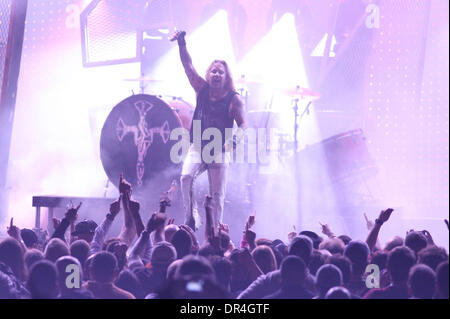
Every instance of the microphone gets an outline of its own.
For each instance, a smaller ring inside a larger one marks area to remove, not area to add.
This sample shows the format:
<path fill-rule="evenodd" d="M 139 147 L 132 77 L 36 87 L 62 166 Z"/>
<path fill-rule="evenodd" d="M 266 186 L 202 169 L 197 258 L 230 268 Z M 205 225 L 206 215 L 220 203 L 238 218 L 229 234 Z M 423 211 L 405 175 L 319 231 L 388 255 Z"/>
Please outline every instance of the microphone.
<path fill-rule="evenodd" d="M 178 36 L 178 38 L 184 38 L 186 34 L 185 30 L 184 32 L 183 30 Z M 174 36 L 169 39 L 171 41 L 175 41 L 177 38 Z"/>

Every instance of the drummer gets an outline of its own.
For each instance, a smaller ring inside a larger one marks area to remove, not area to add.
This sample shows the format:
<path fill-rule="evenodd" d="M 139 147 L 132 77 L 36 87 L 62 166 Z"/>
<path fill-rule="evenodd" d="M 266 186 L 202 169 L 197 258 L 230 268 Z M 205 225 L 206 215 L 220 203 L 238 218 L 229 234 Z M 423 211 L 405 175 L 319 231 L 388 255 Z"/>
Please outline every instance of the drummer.
<path fill-rule="evenodd" d="M 201 220 L 198 211 L 193 189 L 195 178 L 207 170 L 209 183 L 209 192 L 212 199 L 213 223 L 215 227 L 222 222 L 223 209 L 226 187 L 226 172 L 229 162 L 226 158 L 233 147 L 233 138 L 225 139 L 225 128 L 233 129 L 234 120 L 239 128 L 235 134 L 238 143 L 243 138 L 246 125 L 242 100 L 234 87 L 233 80 L 227 63 L 222 60 L 214 60 L 208 68 L 204 79 L 199 75 L 193 66 L 191 57 L 186 49 L 185 31 L 178 31 L 172 36 L 171 41 L 177 40 L 179 48 L 180 58 L 189 81 L 196 93 L 197 103 L 193 116 L 190 134 L 190 147 L 183 164 L 181 176 L 181 186 L 185 215 L 185 223 L 196 231 L 201 225 Z M 206 160 L 202 154 L 202 150 L 209 141 L 205 141 L 200 138 L 201 142 L 197 143 L 193 135 L 194 121 L 200 121 L 201 127 L 201 137 L 206 129 L 215 128 L 220 131 L 222 139 L 222 151 L 218 154 L 214 154 L 214 161 Z"/>

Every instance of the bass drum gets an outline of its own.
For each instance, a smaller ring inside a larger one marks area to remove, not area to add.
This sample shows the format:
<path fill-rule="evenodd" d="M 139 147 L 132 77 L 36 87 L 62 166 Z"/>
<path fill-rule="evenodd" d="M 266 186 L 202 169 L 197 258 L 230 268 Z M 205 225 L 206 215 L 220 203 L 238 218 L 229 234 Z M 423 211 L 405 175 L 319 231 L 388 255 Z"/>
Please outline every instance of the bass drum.
<path fill-rule="evenodd" d="M 189 129 L 193 111 L 193 107 L 186 102 L 174 100 L 167 103 L 155 96 L 143 94 L 129 96 L 114 107 L 108 116 L 102 129 L 100 141 L 100 156 L 105 171 L 109 179 L 116 186 L 122 172 L 124 177 L 137 190 L 146 186 L 151 180 L 166 181 L 170 185 L 171 179 L 179 175 L 181 168 L 181 163 L 175 164 L 170 157 L 170 150 L 177 140 L 170 140 L 170 134 L 172 130 L 182 127 Z"/>
<path fill-rule="evenodd" d="M 354 179 L 355 177 L 360 178 L 366 178 L 374 175 L 377 171 L 376 163 L 370 154 L 366 143 L 366 139 L 361 129 L 349 131 L 331 137 L 324 140 L 318 144 L 319 148 L 323 155 L 327 169 L 328 175 L 333 182 L 341 182 Z"/>

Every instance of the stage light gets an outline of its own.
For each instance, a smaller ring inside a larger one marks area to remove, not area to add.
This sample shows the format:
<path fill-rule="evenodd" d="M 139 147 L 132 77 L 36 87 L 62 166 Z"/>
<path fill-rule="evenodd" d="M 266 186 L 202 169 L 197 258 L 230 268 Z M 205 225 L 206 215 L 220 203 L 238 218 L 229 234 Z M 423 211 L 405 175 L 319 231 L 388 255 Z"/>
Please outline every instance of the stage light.
<path fill-rule="evenodd" d="M 316 57 L 320 57 L 324 56 L 325 52 L 327 37 L 328 37 L 328 33 L 326 33 L 321 40 L 314 49 L 311 54 L 311 56 Z M 331 48 L 329 53 L 329 57 L 335 57 L 335 53 L 333 50 L 334 47 L 336 43 L 336 38 L 333 34 L 331 42 Z"/>
<path fill-rule="evenodd" d="M 213 60 L 218 59 L 225 60 L 233 73 L 235 66 L 235 60 L 228 23 L 228 13 L 224 10 L 220 10 L 201 26 L 192 32 L 187 31 L 186 39 L 188 50 L 193 60 L 193 64 L 200 76 L 204 77 L 207 68 Z M 181 97 L 195 105 L 195 93 L 191 87 L 185 74 L 179 58 L 179 50 L 175 41 L 171 50 L 157 61 L 154 70 L 146 76 L 159 81 L 153 83 L 147 87 L 148 93 L 158 95 L 169 95 Z"/>
<path fill-rule="evenodd" d="M 279 114 L 278 131 L 283 134 L 287 134 L 287 139 L 292 142 L 294 134 L 294 120 L 293 101 L 295 97 L 287 93 L 290 89 L 295 90 L 296 86 L 304 88 L 310 88 L 310 84 L 306 73 L 302 51 L 298 39 L 294 16 L 290 13 L 286 13 L 273 25 L 271 30 L 254 46 L 238 65 L 238 71 L 250 82 L 257 83 L 264 88 L 257 93 L 264 94 L 265 103 L 252 103 L 255 92 L 249 91 L 249 111 L 271 109 Z M 271 214 L 263 213 L 268 210 L 283 211 L 285 217 L 280 222 L 277 232 L 281 229 L 289 232 L 293 224 L 299 225 L 303 228 L 314 229 L 315 224 L 310 224 L 312 220 L 317 220 L 311 217 L 317 209 L 312 204 L 317 202 L 317 194 L 321 194 L 323 200 L 334 202 L 334 194 L 328 190 L 318 189 L 317 183 L 311 184 L 312 177 L 293 154 L 291 149 L 284 154 L 273 152 L 271 165 L 261 168 L 271 182 L 256 186 L 260 202 L 256 203 L 255 209 L 262 212 L 259 218 L 260 231 L 264 232 L 265 236 L 278 235 L 270 233 Z M 306 145 L 319 142 L 322 138 L 319 133 L 315 117 L 314 104 L 309 107 L 310 115 L 306 111 L 302 118 L 298 117 L 298 140 L 299 150 L 305 149 Z M 300 116 L 310 101 L 299 99 L 298 104 Z M 312 157 L 322 160 L 323 156 L 321 148 L 317 148 Z M 272 198 L 269 202 L 265 202 L 265 198 Z M 278 194 L 277 198 L 273 198 L 274 193 Z"/>
<path fill-rule="evenodd" d="M 262 94 L 265 94 L 266 104 L 257 106 L 260 110 L 266 108 L 281 113 L 280 127 L 286 133 L 293 133 L 294 122 L 293 117 L 292 103 L 293 97 L 285 94 L 286 89 L 295 89 L 297 85 L 305 89 L 310 87 L 305 68 L 302 52 L 298 40 L 294 17 L 291 13 L 285 13 L 261 41 L 254 46 L 238 65 L 239 74 L 244 74 L 249 81 L 257 79 L 264 88 Z M 300 127 L 300 131 L 298 137 L 300 148 L 320 140 L 314 114 L 314 104 L 309 108 L 311 113 L 298 120 Z M 299 100 L 299 115 L 305 109 L 309 100 Z M 251 98 L 252 92 L 249 92 Z"/>

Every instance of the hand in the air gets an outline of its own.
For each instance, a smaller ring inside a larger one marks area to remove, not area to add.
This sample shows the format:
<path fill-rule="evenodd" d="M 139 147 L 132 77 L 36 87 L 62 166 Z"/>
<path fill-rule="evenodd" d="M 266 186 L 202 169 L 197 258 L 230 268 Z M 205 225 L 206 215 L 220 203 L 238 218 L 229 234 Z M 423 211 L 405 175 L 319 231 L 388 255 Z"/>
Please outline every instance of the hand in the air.
<path fill-rule="evenodd" d="M 20 229 L 16 226 L 13 223 L 13 219 L 12 217 L 10 221 L 10 225 L 11 226 L 7 227 L 7 234 L 11 237 L 17 240 L 20 240 Z"/>
<path fill-rule="evenodd" d="M 185 36 L 186 34 L 186 32 L 182 30 L 176 30 L 174 34 L 171 36 L 170 41 L 175 41 L 177 40 L 178 42 L 178 39 Z"/>

